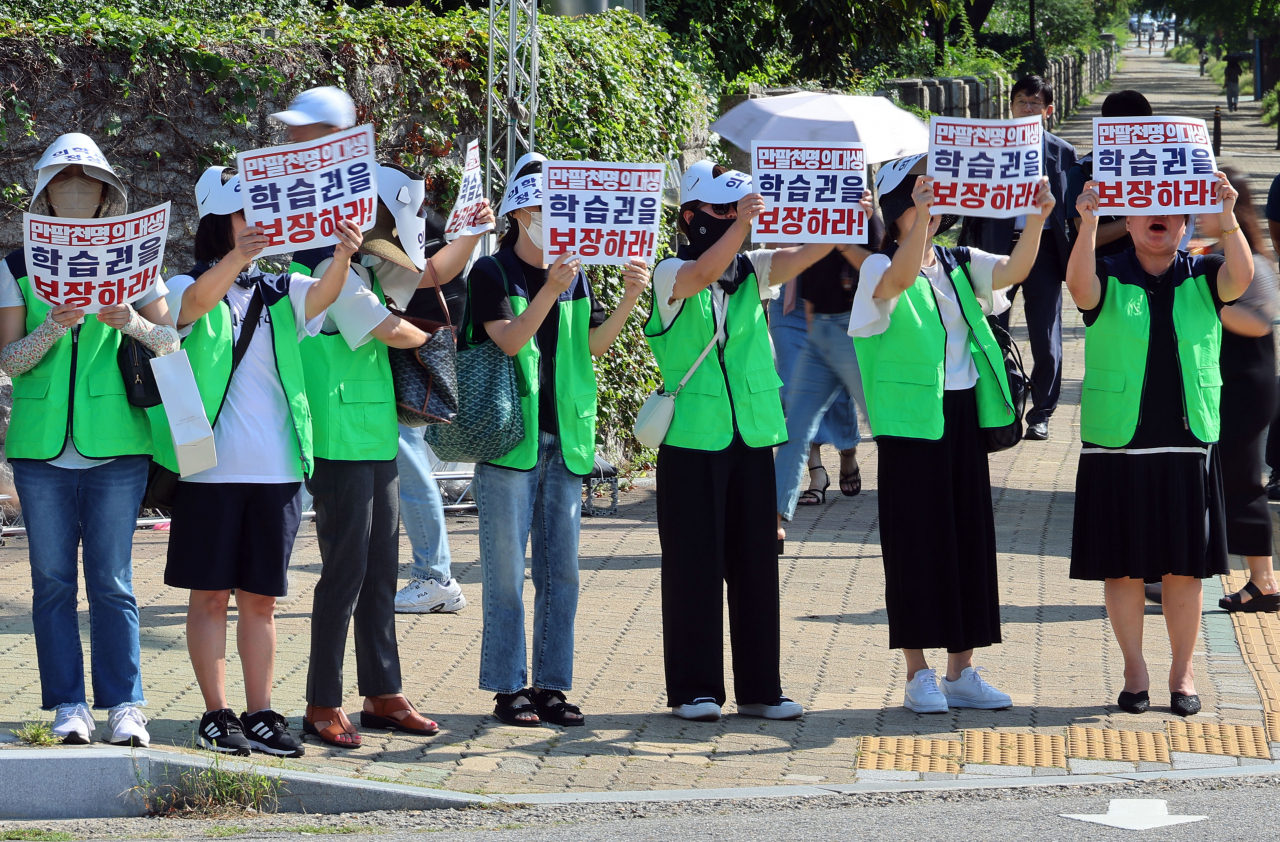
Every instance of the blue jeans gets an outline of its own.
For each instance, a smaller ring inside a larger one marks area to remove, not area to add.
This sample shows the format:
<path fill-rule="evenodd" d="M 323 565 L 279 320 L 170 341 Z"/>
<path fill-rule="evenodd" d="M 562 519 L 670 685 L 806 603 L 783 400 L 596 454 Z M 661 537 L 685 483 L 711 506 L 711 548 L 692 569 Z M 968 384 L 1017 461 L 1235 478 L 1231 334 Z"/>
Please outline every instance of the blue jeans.
<path fill-rule="evenodd" d="M 60 468 L 38 460 L 13 460 L 15 484 L 26 524 L 33 586 L 32 614 L 42 692 L 42 707 L 48 711 L 62 704 L 86 703 L 84 664 L 77 609 L 78 573 L 77 547 L 83 542 L 84 573 L 89 607 L 89 629 L 94 708 L 107 709 L 124 704 L 145 704 L 140 673 L 139 613 L 132 589 L 131 543 L 147 479 L 149 459 L 131 455 L 88 469 Z"/>
<path fill-rule="evenodd" d="M 566 692 L 572 686 L 574 627 L 579 588 L 578 551 L 583 479 L 567 471 L 556 436 L 540 432 L 538 461 L 532 471 L 517 471 L 484 464 L 476 466 L 475 489 L 479 515 L 479 540 L 483 583 L 483 631 L 479 687 L 489 692 L 510 694 L 529 686 Z M 532 651 L 532 682 L 528 682 L 523 600 L 525 550 L 532 534 L 532 578 L 535 594 Z"/>
<path fill-rule="evenodd" d="M 786 388 L 790 383 L 796 364 L 808 340 L 808 328 L 802 300 L 790 314 L 783 315 L 783 296 L 770 301 L 770 334 L 774 344 L 777 371 L 784 384 L 782 396 L 785 410 Z M 820 444 L 831 444 L 839 450 L 847 450 L 857 445 L 858 441 L 857 417 L 853 401 L 847 391 L 841 388 L 836 398 L 821 418 L 819 427 L 811 441 Z"/>
<path fill-rule="evenodd" d="M 396 459 L 399 475 L 400 515 L 412 548 L 413 562 L 410 572 L 411 577 L 419 579 L 433 579 L 444 585 L 451 579 L 451 557 L 442 499 L 439 488 L 431 473 L 430 455 L 421 429 L 399 425 L 399 447 Z"/>
<path fill-rule="evenodd" d="M 808 338 L 787 384 L 785 398 L 788 441 L 777 450 L 775 465 L 778 511 L 789 521 L 794 513 L 808 458 L 809 446 L 817 431 L 823 415 L 843 390 L 866 409 L 860 372 L 852 340 L 847 334 L 849 314 L 815 314 Z M 860 439 L 855 422 L 852 442 L 844 450 L 857 445 Z"/>

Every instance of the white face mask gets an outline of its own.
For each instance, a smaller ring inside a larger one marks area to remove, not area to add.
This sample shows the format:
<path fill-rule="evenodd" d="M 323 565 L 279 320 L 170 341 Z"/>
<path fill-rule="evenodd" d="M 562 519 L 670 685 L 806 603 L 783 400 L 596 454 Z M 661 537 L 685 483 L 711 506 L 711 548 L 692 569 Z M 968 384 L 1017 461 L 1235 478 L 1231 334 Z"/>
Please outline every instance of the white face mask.
<path fill-rule="evenodd" d="M 539 249 L 543 249 L 543 233 L 542 214 L 540 211 L 530 212 L 530 221 L 528 226 L 520 225 L 524 229 L 532 244 Z"/>
<path fill-rule="evenodd" d="M 89 219 L 95 217 L 101 204 L 103 193 L 103 184 L 99 180 L 84 176 L 73 176 L 68 178 L 51 182 L 46 189 L 50 204 L 59 217 L 75 219 Z"/>

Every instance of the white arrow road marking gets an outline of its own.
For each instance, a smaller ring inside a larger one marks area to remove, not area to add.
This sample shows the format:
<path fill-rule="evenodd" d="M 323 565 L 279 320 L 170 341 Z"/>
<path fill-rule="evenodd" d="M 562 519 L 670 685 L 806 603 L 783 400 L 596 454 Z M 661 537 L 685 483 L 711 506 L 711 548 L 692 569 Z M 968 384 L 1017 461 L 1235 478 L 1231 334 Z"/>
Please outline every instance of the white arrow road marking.
<path fill-rule="evenodd" d="M 1167 801 L 1158 799 L 1111 799 L 1107 814 L 1060 814 L 1065 818 L 1131 830 L 1144 830 L 1204 820 L 1208 816 L 1172 816 L 1168 814 Z"/>

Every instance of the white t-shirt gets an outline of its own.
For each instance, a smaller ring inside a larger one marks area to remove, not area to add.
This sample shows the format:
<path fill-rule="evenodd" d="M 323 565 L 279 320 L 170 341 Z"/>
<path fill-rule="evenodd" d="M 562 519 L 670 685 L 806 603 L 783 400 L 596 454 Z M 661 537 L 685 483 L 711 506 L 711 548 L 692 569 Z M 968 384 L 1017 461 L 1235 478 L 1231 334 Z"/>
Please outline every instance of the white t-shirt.
<path fill-rule="evenodd" d="M 283 483 L 300 481 L 303 477 L 299 447 L 284 390 L 277 371 L 268 309 L 263 306 L 259 321 L 243 359 L 233 375 L 214 432 L 218 465 L 182 480 L 189 482 L 218 483 Z M 318 333 L 324 321 L 324 312 L 308 322 L 306 318 L 306 294 L 316 280 L 298 273 L 270 276 L 274 287 L 287 286 L 296 324 L 298 341 Z M 233 283 L 226 297 L 232 313 L 233 341 L 238 337 L 254 290 Z M 181 303 L 184 291 L 197 280 L 188 274 L 169 279 L 168 303 L 176 323 L 181 324 Z M 190 325 L 179 329 L 180 336 L 190 333 Z M 255 266 L 250 271 L 256 277 L 262 274 Z"/>
<path fill-rule="evenodd" d="M 935 292 L 940 315 L 946 332 L 944 390 L 965 390 L 976 385 L 979 374 L 969 349 L 970 328 L 965 320 L 950 279 L 945 274 L 942 263 L 936 259 L 932 265 L 922 267 L 921 274 L 928 279 Z M 875 253 L 863 263 L 851 313 L 848 334 L 854 337 L 868 337 L 883 334 L 888 328 L 899 297 L 878 300 L 873 294 L 891 263 L 889 256 Z M 969 272 L 976 296 L 985 314 L 993 313 L 993 270 L 1002 257 L 970 247 Z"/>
<path fill-rule="evenodd" d="M 652 284 L 661 322 L 664 328 L 671 324 L 683 305 L 684 299 L 672 300 L 678 271 L 687 261 L 676 258 L 670 258 L 660 262 L 654 269 Z M 777 290 L 770 285 L 771 262 L 775 250 L 760 249 L 745 252 L 745 256 L 751 261 L 755 271 L 761 300 L 768 300 L 777 296 Z M 723 320 L 725 292 L 717 280 L 710 286 L 713 310 L 717 324 Z M 731 263 L 725 274 L 734 272 L 734 263 Z M 719 344 L 725 343 L 723 337 Z"/>
<path fill-rule="evenodd" d="M 72 438 L 68 436 L 61 454 L 47 463 L 53 466 L 70 469 L 86 469 L 112 462 L 113 458 L 95 459 L 81 455 L 75 447 Z M 0 259 L 0 308 L 15 307 L 26 307 L 26 302 L 16 278 L 12 274 L 6 261 Z M 158 278 L 152 289 L 131 303 L 136 311 L 167 295 L 168 290 L 164 281 Z M 94 315 L 85 318 L 96 318 Z"/>

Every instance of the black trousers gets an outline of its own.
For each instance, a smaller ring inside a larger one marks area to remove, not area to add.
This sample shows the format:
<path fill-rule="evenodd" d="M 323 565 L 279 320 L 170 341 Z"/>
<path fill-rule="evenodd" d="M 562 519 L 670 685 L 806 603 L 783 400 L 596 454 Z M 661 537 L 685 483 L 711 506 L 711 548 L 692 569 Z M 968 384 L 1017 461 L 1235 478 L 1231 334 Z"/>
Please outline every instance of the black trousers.
<path fill-rule="evenodd" d="M 1061 389 L 1063 352 L 1061 326 L 1062 293 L 1066 260 L 1060 259 L 1054 236 L 1049 232 L 1042 232 L 1037 258 L 1026 281 L 1007 290 L 1011 304 L 1020 289 L 1024 300 L 1025 317 L 1033 363 L 1030 379 L 1035 388 L 1034 399 L 1026 414 L 1028 424 L 1049 420 L 1058 403 Z M 1002 326 L 1008 329 L 1011 309 L 997 317 Z"/>
<path fill-rule="evenodd" d="M 399 493 L 396 461 L 337 461 L 317 458 L 308 486 L 315 498 L 317 536 L 322 559 L 322 572 L 314 593 L 309 666 L 305 699 L 312 705 L 335 708 L 343 704 L 343 664 L 349 627 L 354 616 L 358 692 L 365 697 L 401 692 L 401 674 L 396 635 L 394 606 L 398 569 Z"/>
<path fill-rule="evenodd" d="M 1274 471 L 1280 471 L 1280 409 L 1278 409 L 1273 418 L 1267 435 L 1265 449 L 1265 464 Z M 1280 378 L 1277 378 L 1277 390 L 1280 394 Z"/>
<path fill-rule="evenodd" d="M 735 697 L 738 704 L 760 703 L 775 704 L 781 695 L 778 569 L 774 465 L 772 448 L 748 448 L 736 435 L 732 444 L 722 451 L 706 451 L 660 446 L 657 469 L 657 511 L 661 553 L 664 654 L 668 704 L 672 707 L 709 696 L 722 705 L 726 699 L 723 658 L 723 593 L 727 584 Z"/>
<path fill-rule="evenodd" d="M 1263 440 L 1276 413 L 1275 351 L 1271 334 L 1258 338 L 1240 336 L 1224 330 L 1222 336 L 1221 365 L 1223 380 L 1220 403 L 1221 424 L 1219 446 L 1222 466 L 1228 552 L 1248 556 L 1269 556 L 1272 552 L 1272 526 L 1265 486 L 1261 478 L 1262 470 Z"/>

